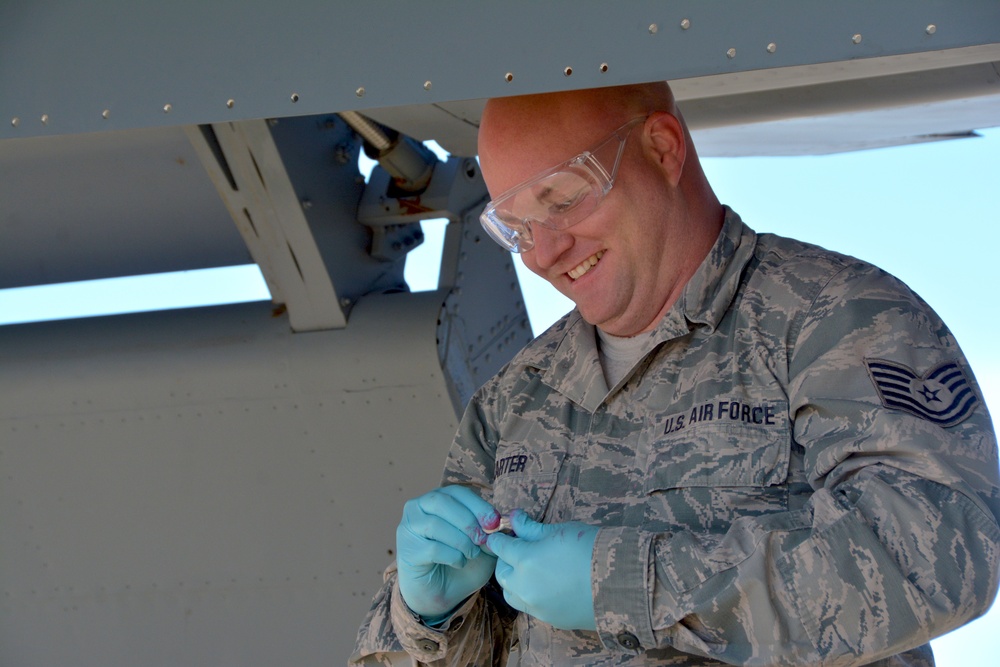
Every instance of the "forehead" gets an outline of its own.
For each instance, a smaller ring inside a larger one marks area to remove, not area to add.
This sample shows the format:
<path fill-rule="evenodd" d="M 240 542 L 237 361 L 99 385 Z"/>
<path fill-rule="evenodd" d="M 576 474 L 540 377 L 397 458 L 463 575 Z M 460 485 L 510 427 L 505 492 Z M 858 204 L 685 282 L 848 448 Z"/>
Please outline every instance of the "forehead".
<path fill-rule="evenodd" d="M 548 169 L 570 159 L 591 147 L 615 127 L 602 128 L 588 122 L 582 112 L 577 118 L 550 114 L 532 114 L 527 109 L 520 112 L 504 116 L 485 114 L 479 137 L 480 163 L 491 196 L 496 196 Z"/>

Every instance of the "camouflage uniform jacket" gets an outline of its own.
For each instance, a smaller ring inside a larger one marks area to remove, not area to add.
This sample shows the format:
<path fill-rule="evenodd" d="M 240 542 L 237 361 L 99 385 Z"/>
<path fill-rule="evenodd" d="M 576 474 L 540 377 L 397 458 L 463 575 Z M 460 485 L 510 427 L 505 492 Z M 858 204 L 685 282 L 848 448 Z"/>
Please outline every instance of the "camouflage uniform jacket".
<path fill-rule="evenodd" d="M 444 484 L 469 484 L 504 513 L 520 507 L 542 522 L 580 521 L 601 526 L 592 556 L 592 587 L 598 632 L 561 631 L 523 613 L 506 624 L 496 601 L 482 593 L 469 598 L 441 630 L 421 626 L 393 591 L 392 569 L 359 636 L 357 659 L 388 660 L 385 652 L 404 648 L 419 661 L 444 665 L 505 664 L 528 665 L 784 665 L 933 665 L 928 640 L 984 613 L 995 595 L 1000 567 L 1000 498 L 996 439 L 981 394 L 954 338 L 932 310 L 899 281 L 865 262 L 777 236 L 755 234 L 731 211 L 714 247 L 671 310 L 647 337 L 644 356 L 614 388 L 605 386 L 593 330 L 574 310 L 524 349 L 475 395 L 467 409 L 446 464 Z"/>

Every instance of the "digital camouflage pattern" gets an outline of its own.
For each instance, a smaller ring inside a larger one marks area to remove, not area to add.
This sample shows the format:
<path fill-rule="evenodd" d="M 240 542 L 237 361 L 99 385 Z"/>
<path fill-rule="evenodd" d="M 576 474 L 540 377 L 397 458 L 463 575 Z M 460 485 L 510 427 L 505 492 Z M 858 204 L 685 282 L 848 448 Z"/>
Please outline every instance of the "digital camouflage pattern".
<path fill-rule="evenodd" d="M 446 464 L 443 483 L 471 485 L 504 514 L 518 507 L 547 523 L 575 520 L 601 526 L 592 556 L 592 584 L 598 632 L 562 631 L 521 613 L 511 625 L 502 620 L 503 605 L 482 594 L 471 597 L 440 630 L 422 626 L 397 595 L 392 568 L 359 637 L 354 661 L 386 665 L 391 651 L 405 650 L 418 661 L 443 665 L 507 665 L 525 665 L 933 665 L 928 640 L 983 614 L 995 596 L 1000 570 L 1000 497 L 996 440 L 986 407 L 956 340 L 932 310 L 899 281 L 864 262 L 782 237 L 754 234 L 731 210 L 715 246 L 672 309 L 646 339 L 644 356 L 614 388 L 606 387 L 593 330 L 573 311 L 528 346 L 476 394 L 466 412 Z M 868 367 L 889 361 L 896 378 L 877 380 Z"/>

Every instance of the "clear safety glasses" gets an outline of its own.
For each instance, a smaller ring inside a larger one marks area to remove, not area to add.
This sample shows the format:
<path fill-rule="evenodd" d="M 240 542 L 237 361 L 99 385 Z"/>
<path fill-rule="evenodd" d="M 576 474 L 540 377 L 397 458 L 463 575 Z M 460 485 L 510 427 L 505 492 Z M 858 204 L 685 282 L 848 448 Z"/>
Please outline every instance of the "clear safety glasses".
<path fill-rule="evenodd" d="M 536 224 L 555 230 L 563 230 L 581 221 L 596 209 L 613 186 L 629 134 L 636 124 L 644 121 L 646 117 L 638 117 L 621 126 L 598 145 L 514 187 L 488 203 L 480 217 L 481 224 L 495 241 L 511 252 L 520 253 L 531 249 L 533 245 L 532 226 Z"/>

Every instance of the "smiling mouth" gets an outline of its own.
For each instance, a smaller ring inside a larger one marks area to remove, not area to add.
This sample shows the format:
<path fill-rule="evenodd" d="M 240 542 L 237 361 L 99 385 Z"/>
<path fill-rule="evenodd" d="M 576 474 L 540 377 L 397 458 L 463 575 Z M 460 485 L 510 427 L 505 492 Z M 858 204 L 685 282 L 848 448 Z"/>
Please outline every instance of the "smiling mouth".
<path fill-rule="evenodd" d="M 577 266 L 566 274 L 574 281 L 578 279 L 588 272 L 592 267 L 596 265 L 603 255 L 605 251 L 599 251 L 582 262 Z"/>

